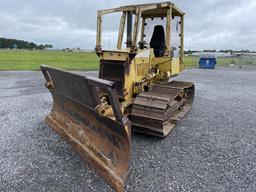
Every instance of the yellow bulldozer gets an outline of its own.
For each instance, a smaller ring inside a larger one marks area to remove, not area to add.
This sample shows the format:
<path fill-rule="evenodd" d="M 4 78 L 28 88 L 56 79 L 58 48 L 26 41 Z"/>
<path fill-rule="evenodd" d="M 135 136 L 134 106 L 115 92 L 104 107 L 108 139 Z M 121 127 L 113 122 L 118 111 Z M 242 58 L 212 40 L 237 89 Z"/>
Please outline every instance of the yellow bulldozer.
<path fill-rule="evenodd" d="M 117 191 L 124 191 L 127 177 L 130 169 L 129 164 L 131 149 L 131 130 L 144 134 L 160 137 L 165 137 L 191 108 L 194 96 L 194 83 L 171 80 L 184 69 L 184 13 L 170 2 L 148 4 L 124 6 L 112 9 L 102 10 L 97 11 L 97 35 L 95 51 L 100 60 L 99 77 L 84 76 L 43 65 L 41 69 L 46 80 L 45 86 L 49 89 L 53 98 L 53 107 L 51 112 L 46 118 L 46 123 L 65 139 L 81 157 L 85 160 Z M 103 16 L 114 13 L 121 13 L 116 49 L 108 50 L 102 48 L 102 28 Z"/>

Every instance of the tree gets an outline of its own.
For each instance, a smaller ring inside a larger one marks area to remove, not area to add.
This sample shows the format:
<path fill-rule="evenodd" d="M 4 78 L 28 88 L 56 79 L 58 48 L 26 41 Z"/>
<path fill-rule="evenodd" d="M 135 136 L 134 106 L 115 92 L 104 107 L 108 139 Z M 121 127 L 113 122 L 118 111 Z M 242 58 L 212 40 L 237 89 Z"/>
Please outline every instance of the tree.
<path fill-rule="evenodd" d="M 39 46 L 36 44 L 35 43 L 21 40 L 13 39 L 0 38 L 0 49 L 3 48 L 7 48 L 11 49 L 15 48 L 20 49 L 29 49 L 31 50 L 36 49 L 40 49 L 42 50 L 46 48 L 52 48 L 53 46 L 49 44 L 45 45 L 39 45 Z"/>
<path fill-rule="evenodd" d="M 47 44 L 46 43 L 45 48 L 53 48 L 53 45 L 49 44 Z"/>
<path fill-rule="evenodd" d="M 203 52 L 216 52 L 216 50 L 212 49 L 214 50 L 203 50 Z"/>
<path fill-rule="evenodd" d="M 45 49 L 44 44 L 43 46 L 42 44 L 38 46 L 39 51 L 40 50 L 44 50 Z"/>

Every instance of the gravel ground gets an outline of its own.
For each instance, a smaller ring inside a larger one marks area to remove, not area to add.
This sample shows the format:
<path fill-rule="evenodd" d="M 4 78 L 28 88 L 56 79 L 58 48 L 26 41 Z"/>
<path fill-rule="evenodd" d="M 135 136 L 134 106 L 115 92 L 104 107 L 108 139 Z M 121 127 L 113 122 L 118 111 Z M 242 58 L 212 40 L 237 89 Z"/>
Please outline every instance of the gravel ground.
<path fill-rule="evenodd" d="M 164 139 L 133 134 L 132 139 L 132 170 L 126 186 L 126 191 L 132 192 L 171 191 L 233 191 L 256 191 L 256 77 L 256 69 L 235 69 L 219 68 L 215 70 L 188 69 L 176 79 L 195 82 L 196 88 L 196 96 L 192 110 L 168 137 Z M 44 81 L 40 72 L 0 72 L 0 191 L 77 191 L 90 192 L 113 191 L 110 187 L 72 151 L 70 147 L 44 123 L 43 119 L 49 113 L 52 102 L 52 98 L 43 85 Z M 96 71 L 90 74 L 97 75 Z"/>

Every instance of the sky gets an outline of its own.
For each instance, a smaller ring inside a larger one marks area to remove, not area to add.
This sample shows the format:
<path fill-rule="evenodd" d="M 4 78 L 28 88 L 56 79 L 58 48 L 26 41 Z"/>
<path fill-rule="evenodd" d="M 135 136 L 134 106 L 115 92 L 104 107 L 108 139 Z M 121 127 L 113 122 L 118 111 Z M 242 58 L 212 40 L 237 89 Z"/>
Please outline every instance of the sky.
<path fill-rule="evenodd" d="M 0 26 L 0 37 L 20 39 L 41 44 L 51 44 L 56 48 L 74 48 L 78 47 L 92 50 L 95 46 L 96 32 L 96 10 L 102 9 L 112 8 L 129 4 L 137 4 L 157 2 L 162 1 L 144 0 L 64 0 L 0 0 L 0 11 L 1 15 Z M 256 50 L 256 0 L 175 0 L 173 2 L 186 14 L 185 19 L 185 48 L 195 50 L 214 49 L 218 50 L 223 49 L 230 49 L 239 50 L 243 49 Z M 111 43 L 116 34 L 117 25 L 119 24 L 119 15 L 114 15 L 104 20 L 103 30 L 107 37 L 102 41 Z"/>

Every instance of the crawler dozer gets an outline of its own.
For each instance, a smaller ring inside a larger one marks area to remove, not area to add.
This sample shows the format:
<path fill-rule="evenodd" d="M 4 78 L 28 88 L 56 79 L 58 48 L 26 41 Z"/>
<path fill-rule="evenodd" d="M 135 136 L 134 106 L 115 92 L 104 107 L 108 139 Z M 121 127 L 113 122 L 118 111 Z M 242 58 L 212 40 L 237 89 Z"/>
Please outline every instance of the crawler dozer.
<path fill-rule="evenodd" d="M 97 35 L 95 51 L 100 61 L 99 77 L 84 76 L 43 65 L 41 69 L 46 80 L 45 84 L 53 96 L 53 107 L 51 112 L 46 118 L 46 123 L 64 138 L 82 158 L 88 162 L 116 191 L 124 191 L 126 181 L 129 171 L 129 164 L 131 149 L 131 130 L 144 134 L 160 137 L 166 137 L 176 125 L 191 108 L 194 96 L 194 84 L 189 82 L 174 81 L 173 77 L 179 74 L 184 68 L 183 40 L 184 36 L 184 13 L 171 2 L 124 6 L 117 8 L 97 11 Z M 102 28 L 103 16 L 113 13 L 120 13 L 120 21 L 116 44 L 116 48 L 112 50 L 104 49 L 102 43 Z"/>

